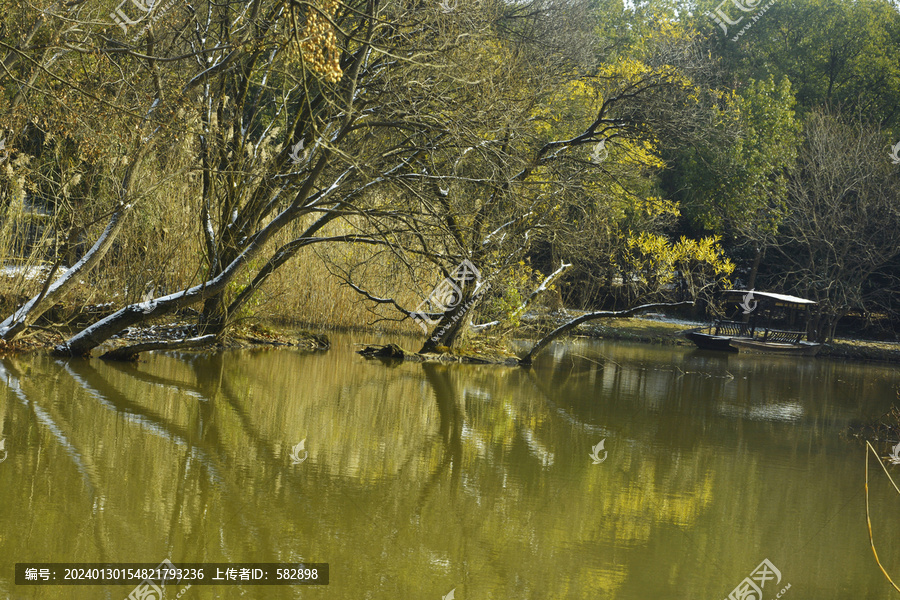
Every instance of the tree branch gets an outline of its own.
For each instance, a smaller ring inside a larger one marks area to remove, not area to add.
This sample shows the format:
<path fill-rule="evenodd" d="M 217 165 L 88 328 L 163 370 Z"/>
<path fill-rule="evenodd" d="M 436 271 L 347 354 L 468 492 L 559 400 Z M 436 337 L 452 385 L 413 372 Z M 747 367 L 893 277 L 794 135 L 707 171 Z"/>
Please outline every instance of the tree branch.
<path fill-rule="evenodd" d="M 655 309 L 691 306 L 695 303 L 692 301 L 684 301 L 675 303 L 665 303 L 647 304 L 621 311 L 602 311 L 585 314 L 564 324 L 553 331 L 538 342 L 526 356 L 520 358 L 519 364 L 523 366 L 527 366 L 531 365 L 535 356 L 552 341 L 564 333 L 588 321 L 603 318 L 629 317 L 641 311 Z"/>

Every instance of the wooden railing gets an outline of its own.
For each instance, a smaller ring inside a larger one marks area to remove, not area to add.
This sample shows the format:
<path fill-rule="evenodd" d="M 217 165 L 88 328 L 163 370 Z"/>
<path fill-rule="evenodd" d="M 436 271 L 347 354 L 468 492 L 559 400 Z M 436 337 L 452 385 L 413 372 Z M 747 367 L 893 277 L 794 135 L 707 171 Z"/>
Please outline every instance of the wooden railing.
<path fill-rule="evenodd" d="M 764 342 L 795 344 L 799 343 L 805 332 L 769 329 L 767 328 L 764 333 L 762 340 Z"/>
<path fill-rule="evenodd" d="M 765 328 L 759 338 L 756 334 L 756 328 L 748 323 L 720 320 L 715 323 L 714 335 L 754 338 L 764 342 L 796 344 L 805 336 L 805 332 L 799 331 L 793 331 Z"/>
<path fill-rule="evenodd" d="M 754 333 L 754 328 L 750 324 L 741 322 L 720 320 L 716 322 L 714 335 L 718 335 L 736 337 L 752 337 Z"/>

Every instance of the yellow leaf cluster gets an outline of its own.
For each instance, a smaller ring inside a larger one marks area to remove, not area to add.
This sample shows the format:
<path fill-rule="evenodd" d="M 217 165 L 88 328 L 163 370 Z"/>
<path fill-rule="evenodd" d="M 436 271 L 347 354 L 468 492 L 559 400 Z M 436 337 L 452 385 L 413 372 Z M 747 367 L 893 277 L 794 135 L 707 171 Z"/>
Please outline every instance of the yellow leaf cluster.
<path fill-rule="evenodd" d="M 673 248 L 678 263 L 687 268 L 691 263 L 710 266 L 713 270 L 714 274 L 718 276 L 729 276 L 734 270 L 736 265 L 723 255 L 722 249 L 718 246 L 721 240 L 719 236 L 708 236 L 698 240 L 692 240 L 682 236 Z"/>
<path fill-rule="evenodd" d="M 647 217 L 654 217 L 670 215 L 676 217 L 680 216 L 680 210 L 677 202 L 667 200 L 657 196 L 651 196 L 646 198 L 641 199 L 636 202 L 636 208 L 640 211 L 646 214 Z"/>
<path fill-rule="evenodd" d="M 726 278 L 734 271 L 735 265 L 724 254 L 719 244 L 721 240 L 718 236 L 711 236 L 696 240 L 689 239 L 683 236 L 673 244 L 664 236 L 643 231 L 636 237 L 630 237 L 627 242 L 629 253 L 628 258 L 629 266 L 640 273 L 642 278 L 648 281 L 652 280 L 663 285 L 670 283 L 674 280 L 676 271 L 681 271 L 683 277 L 707 273 L 713 278 Z"/>

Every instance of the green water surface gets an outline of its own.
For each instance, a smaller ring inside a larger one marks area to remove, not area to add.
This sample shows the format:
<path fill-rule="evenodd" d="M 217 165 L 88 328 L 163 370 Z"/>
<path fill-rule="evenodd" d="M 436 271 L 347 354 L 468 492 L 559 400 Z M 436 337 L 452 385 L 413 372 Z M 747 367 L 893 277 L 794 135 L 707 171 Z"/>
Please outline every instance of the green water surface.
<path fill-rule="evenodd" d="M 896 402 L 900 375 L 894 367 L 816 359 L 716 354 L 687 349 L 577 341 L 551 345 L 532 368 L 367 361 L 353 352 L 358 338 L 335 336 L 333 350 L 315 354 L 283 349 L 246 350 L 204 354 L 151 354 L 135 365 L 34 356 L 0 359 L 0 434 L 7 456 L 0 464 L 0 598 L 127 598 L 134 585 L 16 586 L 13 565 L 28 562 L 322 562 L 331 566 L 328 586 L 168 586 L 166 598 L 233 598 L 533 600 L 570 599 L 660 600 L 725 599 L 765 558 L 780 571 L 780 580 L 766 580 L 762 597 L 795 600 L 896 598 L 874 561 L 866 530 L 863 445 L 840 437 L 851 421 L 879 415 Z M 879 557 L 890 574 L 900 580 L 900 498 L 873 459 L 869 476 L 872 520 Z"/>

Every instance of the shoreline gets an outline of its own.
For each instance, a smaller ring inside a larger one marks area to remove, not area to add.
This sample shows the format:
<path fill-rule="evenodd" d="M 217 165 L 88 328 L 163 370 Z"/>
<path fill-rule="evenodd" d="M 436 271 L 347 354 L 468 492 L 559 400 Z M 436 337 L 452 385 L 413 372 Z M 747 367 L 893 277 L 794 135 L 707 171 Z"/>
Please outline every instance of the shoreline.
<path fill-rule="evenodd" d="M 326 324 L 295 324 L 275 320 L 242 327 L 231 334 L 226 341 L 217 343 L 206 349 L 220 350 L 237 347 L 302 347 L 321 350 L 328 346 L 326 331 L 366 335 L 409 337 L 410 333 L 399 328 L 355 327 L 330 327 Z M 693 328 L 707 326 L 703 323 L 655 315 L 638 317 L 603 319 L 584 324 L 569 333 L 569 337 L 580 337 L 600 340 L 695 348 L 694 344 L 684 336 L 684 332 Z M 838 339 L 826 345 L 817 356 L 836 359 L 877 363 L 900 364 L 900 343 L 874 340 Z M 61 333 L 41 328 L 39 332 L 28 338 L 8 344 L 0 342 L 0 356 L 49 351 L 62 339 Z M 579 311 L 569 311 L 569 316 L 562 319 L 560 315 L 534 314 L 530 320 L 536 324 L 547 325 L 549 320 L 557 326 L 576 316 Z M 524 329 L 510 339 L 534 343 L 543 336 L 526 324 Z M 499 350 L 493 345 L 497 340 L 488 336 L 474 339 L 482 355 Z M 139 341 L 142 336 L 125 335 L 111 340 L 105 344 L 104 350 Z M 174 322 L 168 325 L 149 326 L 150 331 L 176 326 Z"/>
<path fill-rule="evenodd" d="M 682 332 L 693 327 L 698 327 L 704 324 L 685 321 L 681 322 L 638 317 L 629 319 L 613 319 L 589 326 L 583 326 L 578 332 L 583 336 L 605 340 L 695 347 L 695 345 L 683 336 Z M 900 343 L 872 340 L 846 339 L 836 339 L 826 345 L 818 355 L 819 357 L 858 361 L 885 363 L 900 363 Z"/>

